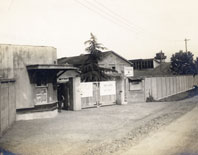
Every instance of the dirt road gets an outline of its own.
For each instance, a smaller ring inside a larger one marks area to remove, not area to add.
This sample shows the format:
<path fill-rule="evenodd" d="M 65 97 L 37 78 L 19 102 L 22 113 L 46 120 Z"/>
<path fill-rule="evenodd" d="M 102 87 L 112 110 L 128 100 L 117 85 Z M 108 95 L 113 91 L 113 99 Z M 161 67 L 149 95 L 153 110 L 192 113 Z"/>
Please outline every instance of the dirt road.
<path fill-rule="evenodd" d="M 146 154 L 155 155 L 198 155 L 198 106 L 191 111 L 177 120 L 162 128 L 155 132 L 151 132 L 146 138 L 141 141 L 140 142 L 140 143 L 133 147 L 125 148 L 125 151 L 121 150 L 120 150 L 115 154 L 132 155 L 148 155 Z"/>
<path fill-rule="evenodd" d="M 196 97 L 178 102 L 162 103 L 147 103 L 127 104 L 129 105 L 103 107 L 92 109 L 87 109 L 75 112 L 71 111 L 64 111 L 55 118 L 26 121 L 18 121 L 0 140 L 0 147 L 15 153 L 25 155 L 33 155 L 38 154 L 43 155 L 48 154 L 67 155 L 93 155 L 124 154 L 151 155 L 160 154 L 197 153 L 197 143 L 198 133 L 197 124 L 198 112 L 197 107 L 198 97 Z"/>

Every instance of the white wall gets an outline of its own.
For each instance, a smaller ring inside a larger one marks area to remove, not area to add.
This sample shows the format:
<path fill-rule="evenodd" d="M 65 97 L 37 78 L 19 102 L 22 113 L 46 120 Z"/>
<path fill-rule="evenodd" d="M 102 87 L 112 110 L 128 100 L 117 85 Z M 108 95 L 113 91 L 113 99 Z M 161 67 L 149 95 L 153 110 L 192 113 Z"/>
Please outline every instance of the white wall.
<path fill-rule="evenodd" d="M 186 91 L 192 89 L 194 85 L 198 85 L 198 76 L 192 77 L 194 76 L 171 76 L 167 77 L 149 77 L 145 78 L 145 101 L 148 96 L 149 98 L 149 93 L 151 94 L 154 99 L 158 100 L 175 94 Z"/>

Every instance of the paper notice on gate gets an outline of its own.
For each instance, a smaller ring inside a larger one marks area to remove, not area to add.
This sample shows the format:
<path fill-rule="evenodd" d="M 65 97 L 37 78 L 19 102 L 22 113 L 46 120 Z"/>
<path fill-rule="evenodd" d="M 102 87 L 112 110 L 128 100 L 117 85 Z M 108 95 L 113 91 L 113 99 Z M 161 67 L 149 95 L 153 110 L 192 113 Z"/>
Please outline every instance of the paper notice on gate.
<path fill-rule="evenodd" d="M 115 81 L 106 81 L 104 82 L 100 82 L 100 94 L 101 96 L 108 95 L 115 95 L 116 93 L 116 86 Z"/>
<path fill-rule="evenodd" d="M 85 83 L 81 83 L 80 85 L 81 93 L 81 97 L 92 97 L 93 95 L 93 83 L 91 82 L 87 82 Z"/>

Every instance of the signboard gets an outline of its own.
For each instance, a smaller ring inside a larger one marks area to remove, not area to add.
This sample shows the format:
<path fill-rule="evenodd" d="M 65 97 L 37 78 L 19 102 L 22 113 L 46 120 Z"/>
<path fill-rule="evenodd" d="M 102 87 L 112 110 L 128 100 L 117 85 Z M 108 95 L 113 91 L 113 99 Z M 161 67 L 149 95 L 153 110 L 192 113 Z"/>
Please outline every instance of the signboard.
<path fill-rule="evenodd" d="M 126 77 L 130 77 L 134 76 L 134 74 L 133 67 L 124 67 L 124 74 Z"/>
<path fill-rule="evenodd" d="M 37 88 L 36 91 L 36 105 L 40 105 L 47 104 L 47 88 Z"/>
<path fill-rule="evenodd" d="M 108 95 L 115 95 L 116 93 L 116 85 L 115 81 L 106 81 L 104 82 L 100 82 L 100 94 L 101 96 Z"/>
<path fill-rule="evenodd" d="M 81 83 L 80 85 L 81 93 L 81 97 L 92 97 L 93 95 L 93 83 L 91 82 L 87 82 L 85 83 Z"/>

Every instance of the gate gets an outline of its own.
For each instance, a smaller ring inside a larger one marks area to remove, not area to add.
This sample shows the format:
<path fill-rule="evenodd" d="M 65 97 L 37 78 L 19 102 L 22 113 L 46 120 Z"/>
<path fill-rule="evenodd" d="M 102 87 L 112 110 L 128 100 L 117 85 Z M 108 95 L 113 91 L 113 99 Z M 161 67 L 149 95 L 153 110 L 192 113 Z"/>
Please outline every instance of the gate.
<path fill-rule="evenodd" d="M 81 83 L 81 100 L 82 108 L 94 107 L 107 105 L 111 105 L 116 104 L 116 82 L 114 81 L 103 81 L 101 82 L 89 82 Z"/>

